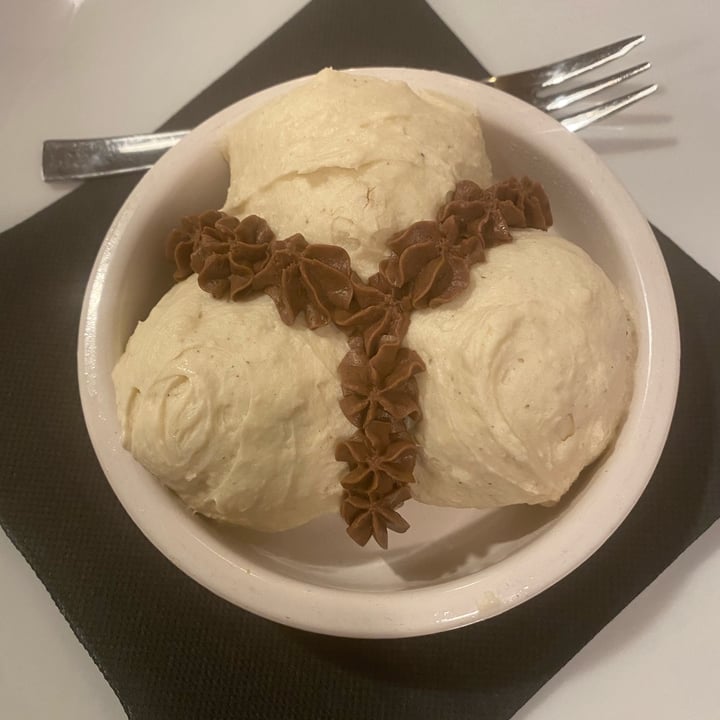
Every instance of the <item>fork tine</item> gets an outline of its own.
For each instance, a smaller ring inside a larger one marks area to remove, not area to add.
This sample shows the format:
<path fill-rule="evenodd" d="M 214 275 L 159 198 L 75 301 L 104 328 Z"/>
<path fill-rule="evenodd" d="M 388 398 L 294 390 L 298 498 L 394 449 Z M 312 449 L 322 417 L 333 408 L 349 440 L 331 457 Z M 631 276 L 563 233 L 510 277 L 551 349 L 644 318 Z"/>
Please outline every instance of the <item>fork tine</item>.
<path fill-rule="evenodd" d="M 581 112 L 561 119 L 560 122 L 564 127 L 572 132 L 578 131 L 599 120 L 609 116 L 633 104 L 655 92 L 658 88 L 657 84 L 652 84 L 641 89 L 627 94 L 618 98 L 595 106 L 586 111 Z"/>
<path fill-rule="evenodd" d="M 541 88 L 551 87 L 584 73 L 595 69 L 626 54 L 646 39 L 644 35 L 637 35 L 632 37 L 543 66 L 538 68 L 509 75 L 501 78 L 505 81 L 530 88 L 532 87 Z"/>
<path fill-rule="evenodd" d="M 571 91 L 554 94 L 538 99 L 537 106 L 547 112 L 563 109 L 569 105 L 580 100 L 585 99 L 599 92 L 614 86 L 651 68 L 651 62 L 645 62 L 597 81 L 580 86 Z"/>

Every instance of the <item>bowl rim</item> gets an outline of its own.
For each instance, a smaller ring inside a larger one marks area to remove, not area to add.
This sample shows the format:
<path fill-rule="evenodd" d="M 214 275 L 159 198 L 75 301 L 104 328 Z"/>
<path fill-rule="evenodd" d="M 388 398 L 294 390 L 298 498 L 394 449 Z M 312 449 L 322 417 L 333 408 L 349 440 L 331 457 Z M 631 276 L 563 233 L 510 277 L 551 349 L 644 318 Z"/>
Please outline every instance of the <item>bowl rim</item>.
<path fill-rule="evenodd" d="M 191 147 L 205 145 L 239 112 L 256 107 L 307 80 L 308 76 L 278 84 L 238 101 L 206 120 L 169 151 L 138 183 L 119 210 L 102 243 L 87 283 L 81 314 L 78 344 L 78 379 L 83 415 L 92 444 L 109 484 L 127 512 L 146 537 L 181 570 L 221 598 L 266 618 L 305 630 L 331 635 L 371 638 L 409 637 L 440 632 L 490 618 L 535 596 L 563 578 L 591 556 L 619 526 L 640 497 L 650 479 L 662 452 L 673 416 L 679 380 L 680 346 L 677 312 L 668 271 L 652 230 L 626 190 L 598 156 L 581 140 L 539 110 L 476 81 L 431 70 L 380 67 L 354 68 L 349 72 L 405 81 L 416 87 L 441 87 L 450 97 L 471 93 L 507 107 L 518 124 L 530 123 L 556 158 L 575 156 L 573 163 L 593 169 L 607 199 L 623 218 L 630 218 L 637 233 L 632 252 L 644 302 L 642 311 L 650 334 L 646 385 L 634 389 L 632 427 L 624 427 L 621 434 L 641 430 L 642 456 L 632 467 L 632 481 L 616 488 L 603 502 L 612 509 L 611 520 L 589 541 L 583 513 L 563 513 L 550 531 L 496 564 L 462 578 L 425 587 L 392 592 L 353 591 L 308 584 L 244 561 L 240 566 L 191 533 L 177 533 L 173 527 L 153 520 L 143 499 L 132 496 L 111 468 L 120 439 L 107 436 L 118 421 L 97 389 L 97 332 L 98 310 L 110 264 L 127 224 L 143 201 L 145 190 L 171 173 Z M 551 573 L 538 574 L 538 561 L 551 558 Z M 643 251 L 642 272 L 637 267 L 637 253 Z M 114 394 L 110 401 L 114 411 Z"/>

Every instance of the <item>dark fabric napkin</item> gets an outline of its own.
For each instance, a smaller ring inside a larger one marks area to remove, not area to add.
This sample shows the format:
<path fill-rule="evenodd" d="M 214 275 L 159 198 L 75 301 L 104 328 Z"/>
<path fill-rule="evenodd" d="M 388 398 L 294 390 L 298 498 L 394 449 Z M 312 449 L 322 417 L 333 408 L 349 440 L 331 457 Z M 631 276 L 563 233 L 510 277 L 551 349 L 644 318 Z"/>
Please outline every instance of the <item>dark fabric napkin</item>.
<path fill-rule="evenodd" d="M 430 637 L 390 641 L 360 641 L 318 636 L 270 623 L 222 601 L 186 577 L 149 544 L 120 507 L 96 461 L 84 427 L 78 397 L 75 357 L 78 317 L 86 279 L 106 228 L 137 179 L 135 175 L 88 183 L 0 237 L 0 335 L 3 345 L 0 361 L 0 523 L 39 576 L 133 719 L 232 718 L 508 718 L 720 514 L 720 323 L 720 284 L 658 231 L 657 236 L 671 272 L 680 314 L 683 349 L 682 377 L 676 415 L 661 462 L 643 498 L 617 533 L 583 566 L 544 594 L 501 616 L 461 630 Z M 316 0 L 175 116 L 166 128 L 190 127 L 238 98 L 280 81 L 317 71 L 323 66 L 400 65 L 433 68 L 470 77 L 482 77 L 483 69 L 424 2 L 397 2 Z"/>

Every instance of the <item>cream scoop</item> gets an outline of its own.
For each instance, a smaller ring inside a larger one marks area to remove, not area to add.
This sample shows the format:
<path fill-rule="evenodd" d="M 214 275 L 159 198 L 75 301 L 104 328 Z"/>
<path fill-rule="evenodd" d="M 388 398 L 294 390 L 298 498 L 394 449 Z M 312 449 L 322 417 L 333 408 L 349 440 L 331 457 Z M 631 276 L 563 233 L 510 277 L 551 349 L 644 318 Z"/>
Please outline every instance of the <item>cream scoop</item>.
<path fill-rule="evenodd" d="M 490 250 L 486 261 L 473 267 L 471 285 L 462 295 L 440 308 L 415 313 L 405 342 L 424 358 L 428 371 L 418 376 L 424 418 L 414 431 L 421 449 L 412 488 L 415 499 L 425 503 L 461 507 L 484 507 L 556 501 L 567 491 L 582 469 L 599 455 L 612 440 L 630 400 L 635 349 L 632 327 L 616 287 L 582 249 L 551 231 L 513 231 L 513 242 Z"/>
<path fill-rule="evenodd" d="M 348 433 L 348 424 L 340 410 L 337 367 L 345 352 L 344 336 L 330 326 L 312 332 L 300 323 L 291 328 L 282 323 L 270 298 L 264 295 L 242 303 L 216 300 L 199 287 L 195 275 L 173 287 L 137 327 L 113 372 L 123 444 L 145 468 L 178 494 L 195 512 L 264 531 L 278 531 L 300 525 L 319 515 L 339 510 L 342 465 L 334 460 L 335 442 Z"/>
<path fill-rule="evenodd" d="M 256 110 L 227 131 L 226 150 L 232 177 L 224 210 L 239 217 L 254 213 L 266 219 L 280 238 L 300 231 L 309 242 L 337 244 L 349 251 L 355 271 L 365 278 L 376 271 L 379 260 L 386 254 L 385 240 L 418 219 L 432 218 L 458 180 L 470 179 L 485 187 L 493 182 L 479 119 L 474 111 L 445 97 L 412 89 L 406 84 L 325 69 L 293 91 Z"/>

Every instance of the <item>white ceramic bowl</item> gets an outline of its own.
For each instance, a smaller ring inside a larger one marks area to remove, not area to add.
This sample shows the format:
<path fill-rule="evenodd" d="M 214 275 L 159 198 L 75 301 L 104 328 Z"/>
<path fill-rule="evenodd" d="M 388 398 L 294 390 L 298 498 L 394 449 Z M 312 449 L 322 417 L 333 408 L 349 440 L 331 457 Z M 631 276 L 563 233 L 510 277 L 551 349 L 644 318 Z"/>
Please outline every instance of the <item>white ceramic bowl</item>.
<path fill-rule="evenodd" d="M 633 315 L 639 344 L 634 394 L 627 418 L 612 450 L 587 470 L 563 502 L 553 509 L 520 506 L 484 511 L 443 509 L 408 503 L 403 510 L 412 527 L 404 536 L 392 535 L 390 551 L 357 547 L 345 537 L 341 518 L 329 515 L 296 530 L 270 535 L 223 526 L 193 515 L 122 449 L 110 373 L 136 324 L 171 285 L 171 269 L 162 256 L 163 238 L 180 216 L 223 205 L 229 174 L 218 145 L 219 130 L 302 81 L 287 82 L 245 99 L 209 119 L 160 160 L 133 191 L 110 227 L 89 279 L 81 319 L 78 358 L 81 400 L 90 437 L 105 474 L 128 513 L 155 546 L 182 570 L 215 593 L 248 610 L 281 623 L 328 634 L 365 637 L 390 637 L 428 634 L 461 626 L 499 614 L 551 586 L 589 557 L 619 525 L 641 495 L 659 459 L 674 408 L 679 370 L 679 344 L 676 310 L 667 271 L 652 232 L 631 198 L 599 158 L 581 141 L 545 115 L 522 102 L 475 82 L 431 71 L 374 68 L 359 71 L 446 93 L 478 108 L 496 177 L 527 174 L 546 185 L 559 231 L 586 249 L 621 290 Z"/>

